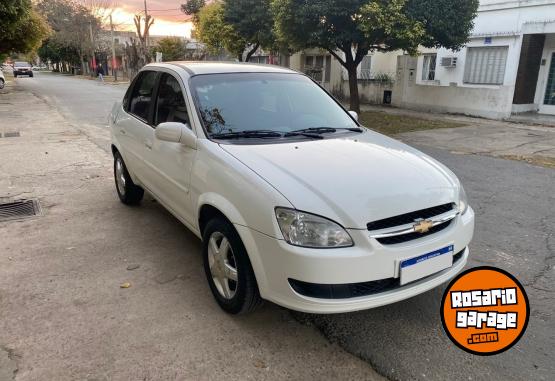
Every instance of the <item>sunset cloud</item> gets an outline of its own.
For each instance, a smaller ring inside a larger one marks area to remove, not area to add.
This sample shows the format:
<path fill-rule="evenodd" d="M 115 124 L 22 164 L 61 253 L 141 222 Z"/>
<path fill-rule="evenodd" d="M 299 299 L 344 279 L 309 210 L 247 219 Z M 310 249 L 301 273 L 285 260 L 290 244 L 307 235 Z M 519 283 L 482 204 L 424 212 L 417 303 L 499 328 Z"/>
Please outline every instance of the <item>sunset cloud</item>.
<path fill-rule="evenodd" d="M 189 17 L 180 11 L 180 5 L 186 0 L 171 0 L 167 1 L 155 0 L 147 0 L 147 5 L 148 13 L 154 17 L 155 21 L 150 30 L 150 35 L 164 35 L 190 37 L 192 26 Z M 119 30 L 135 30 L 133 19 L 134 15 L 139 14 L 144 16 L 144 0 L 126 0 L 117 2 L 118 8 L 114 11 L 113 16 L 114 22 Z"/>

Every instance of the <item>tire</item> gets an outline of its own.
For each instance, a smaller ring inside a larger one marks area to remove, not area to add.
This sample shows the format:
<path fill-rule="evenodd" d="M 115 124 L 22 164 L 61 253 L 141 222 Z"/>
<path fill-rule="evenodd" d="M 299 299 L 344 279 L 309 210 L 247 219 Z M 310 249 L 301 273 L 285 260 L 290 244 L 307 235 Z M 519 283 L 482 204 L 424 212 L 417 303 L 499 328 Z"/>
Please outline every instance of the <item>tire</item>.
<path fill-rule="evenodd" d="M 14 73 L 14 78 L 17 78 L 17 74 Z"/>
<path fill-rule="evenodd" d="M 219 217 L 209 221 L 203 233 L 203 257 L 205 273 L 212 293 L 220 307 L 226 312 L 232 314 L 246 314 L 252 312 L 261 305 L 263 301 L 260 296 L 255 276 L 245 248 L 238 234 L 232 224 L 223 218 Z M 233 269 L 235 269 L 235 280 L 233 280 Z"/>
<path fill-rule="evenodd" d="M 5 84 L 4 80 L 0 78 L 0 89 L 3 89 L 5 85 Z"/>
<path fill-rule="evenodd" d="M 122 157 L 119 152 L 114 152 L 114 174 L 116 189 L 121 202 L 127 205 L 136 205 L 140 203 L 144 194 L 144 190 L 140 187 L 134 184 L 128 172 Z"/>
<path fill-rule="evenodd" d="M 34 74 L 32 73 L 28 76 L 32 78 L 34 77 Z"/>

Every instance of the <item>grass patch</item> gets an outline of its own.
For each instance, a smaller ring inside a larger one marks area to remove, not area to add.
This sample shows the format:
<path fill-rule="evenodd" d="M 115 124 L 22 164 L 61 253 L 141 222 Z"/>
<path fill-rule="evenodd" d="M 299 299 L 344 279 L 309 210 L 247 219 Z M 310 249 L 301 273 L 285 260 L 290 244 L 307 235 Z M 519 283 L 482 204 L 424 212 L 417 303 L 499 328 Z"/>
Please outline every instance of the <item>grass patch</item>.
<path fill-rule="evenodd" d="M 466 124 L 435 119 L 434 120 L 418 118 L 402 115 L 395 115 L 382 112 L 366 111 L 360 113 L 359 118 L 361 124 L 378 132 L 388 135 L 393 135 L 406 132 L 444 128 L 464 127 Z"/>
<path fill-rule="evenodd" d="M 555 168 L 555 158 L 546 156 L 538 155 L 529 156 L 515 155 L 502 155 L 501 157 L 505 159 L 513 160 L 524 161 L 530 164 L 541 166 L 549 168 Z"/>

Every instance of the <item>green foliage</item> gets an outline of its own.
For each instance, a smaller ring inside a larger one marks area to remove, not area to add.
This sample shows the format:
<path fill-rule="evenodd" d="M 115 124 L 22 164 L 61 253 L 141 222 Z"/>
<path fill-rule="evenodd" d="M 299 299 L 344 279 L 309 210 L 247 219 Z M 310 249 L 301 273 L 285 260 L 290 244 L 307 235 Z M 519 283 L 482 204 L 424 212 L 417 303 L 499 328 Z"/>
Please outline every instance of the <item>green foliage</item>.
<path fill-rule="evenodd" d="M 42 41 L 49 33 L 49 28 L 45 21 L 38 13 L 34 11 L 30 0 L 3 0 L 0 4 L 0 53 L 3 54 L 14 52 L 28 53 L 39 47 Z"/>
<path fill-rule="evenodd" d="M 167 37 L 160 40 L 154 50 L 162 53 L 162 58 L 164 62 L 170 61 L 174 61 L 181 60 L 185 59 L 186 53 L 186 49 L 185 42 L 181 39 L 177 37 Z"/>
<path fill-rule="evenodd" d="M 224 20 L 226 24 L 230 25 L 238 36 L 246 43 L 244 48 L 249 49 L 245 60 L 248 61 L 250 57 L 257 49 L 260 46 L 267 48 L 271 46 L 274 42 L 273 27 L 273 19 L 271 11 L 271 0 L 225 0 L 223 4 L 224 12 Z"/>
<path fill-rule="evenodd" d="M 409 0 L 407 4 L 407 14 L 412 18 L 421 22 L 424 26 L 426 32 L 422 40 L 420 41 L 421 45 L 428 47 L 443 47 L 455 50 L 460 49 L 468 40 L 468 36 L 474 25 L 474 19 L 477 14 L 479 0 L 462 0 L 458 1 L 444 0 Z"/>
<path fill-rule="evenodd" d="M 242 56 L 246 43 L 235 31 L 231 25 L 224 22 L 224 11 L 222 3 L 218 2 L 214 2 L 203 7 L 199 13 L 198 30 L 199 40 L 206 44 L 209 52 L 213 54 L 219 54 L 223 48 L 237 57 Z"/>
<path fill-rule="evenodd" d="M 40 58 L 45 62 L 49 60 L 55 63 L 60 63 L 64 62 L 74 66 L 82 64 L 82 60 L 86 54 L 90 55 L 93 46 L 90 37 L 90 27 L 95 35 L 100 28 L 100 20 L 93 15 L 87 8 L 71 0 L 40 0 L 37 5 L 37 9 L 44 16 L 54 32 L 43 44 L 38 52 Z"/>
<path fill-rule="evenodd" d="M 193 16 L 193 21 L 196 25 L 198 22 L 198 15 L 201 9 L 205 6 L 206 2 L 205 0 L 187 0 L 186 3 L 182 4 L 180 8 L 181 8 L 181 11 L 187 15 Z"/>

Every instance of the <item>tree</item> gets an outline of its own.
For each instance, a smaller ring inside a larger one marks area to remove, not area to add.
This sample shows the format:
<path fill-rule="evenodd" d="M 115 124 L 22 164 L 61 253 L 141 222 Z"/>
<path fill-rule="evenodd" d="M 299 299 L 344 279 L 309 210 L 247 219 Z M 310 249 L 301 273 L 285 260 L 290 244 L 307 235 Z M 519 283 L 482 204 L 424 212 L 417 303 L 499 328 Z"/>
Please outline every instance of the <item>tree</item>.
<path fill-rule="evenodd" d="M 273 44 L 274 40 L 273 31 L 273 19 L 271 11 L 271 0 L 225 0 L 223 4 L 224 14 L 224 22 L 232 27 L 234 31 L 241 39 L 244 44 L 243 51 L 247 50 L 245 61 L 249 61 L 251 56 L 256 52 L 259 47 L 268 47 Z M 242 51 L 240 60 L 242 62 Z"/>
<path fill-rule="evenodd" d="M 183 60 L 186 55 L 186 47 L 184 41 L 178 37 L 166 37 L 159 41 L 155 50 L 162 53 L 162 57 L 164 61 L 170 61 Z"/>
<path fill-rule="evenodd" d="M 137 69 L 147 64 L 149 61 L 147 46 L 147 36 L 148 38 L 150 28 L 154 22 L 154 18 L 150 15 L 148 15 L 144 18 L 139 15 L 134 15 L 134 23 L 136 28 L 136 32 L 140 42 L 139 46 L 138 55 L 139 59 L 138 63 L 139 67 L 135 69 Z M 144 19 L 144 23 L 142 22 Z"/>
<path fill-rule="evenodd" d="M 246 43 L 235 31 L 231 25 L 224 22 L 224 11 L 222 3 L 218 2 L 214 2 L 203 7 L 198 14 L 198 34 L 199 40 L 205 43 L 210 53 L 215 54 L 219 54 L 223 48 L 237 57 L 241 62 L 243 53 L 245 49 Z"/>
<path fill-rule="evenodd" d="M 82 70 L 86 67 L 85 60 L 86 54 L 90 59 L 94 48 L 93 41 L 91 41 L 91 30 L 93 34 L 93 38 L 97 35 L 100 29 L 100 21 L 84 6 L 71 0 L 41 0 L 37 5 L 37 9 L 46 19 L 54 32 L 47 41 L 49 48 L 45 49 L 41 49 L 42 53 L 38 52 L 41 59 L 46 61 L 46 51 L 61 61 L 49 58 L 53 63 L 64 63 L 64 66 L 75 66 L 80 65 Z M 54 54 L 54 50 L 59 51 Z"/>
<path fill-rule="evenodd" d="M 38 48 L 43 40 L 47 37 L 50 31 L 46 22 L 33 8 L 30 0 L 3 0 L 0 4 L 0 54 L 7 54 L 13 52 L 28 53 Z"/>
<path fill-rule="evenodd" d="M 187 15 L 192 16 L 193 22 L 196 25 L 198 22 L 198 16 L 202 8 L 206 5 L 206 1 L 204 0 L 187 0 L 186 3 L 182 4 L 181 7 L 181 11 Z"/>
<path fill-rule="evenodd" d="M 454 2 L 450 0 L 336 0 L 274 0 L 272 4 L 274 14 L 276 31 L 280 40 L 288 41 L 295 49 L 320 48 L 327 50 L 348 71 L 350 95 L 350 109 L 359 112 L 360 108 L 357 79 L 357 68 L 369 51 L 390 51 L 402 49 L 415 54 L 419 45 L 430 47 L 442 47 L 458 50 L 468 39 L 478 7 L 478 0 L 462 0 Z"/>

